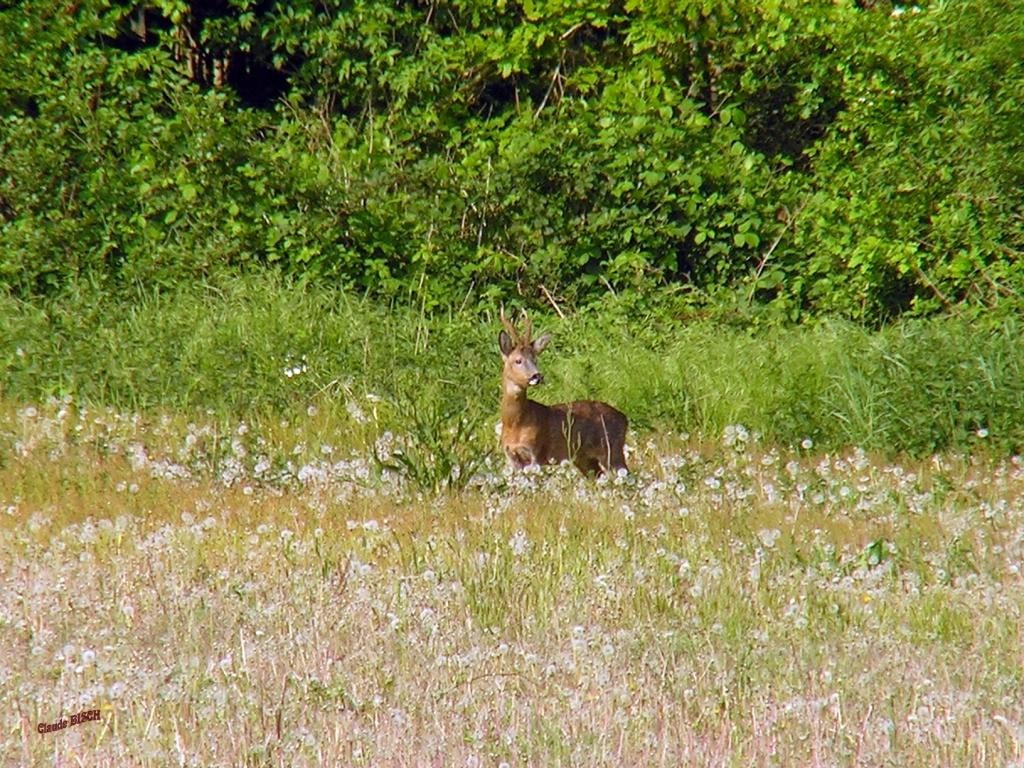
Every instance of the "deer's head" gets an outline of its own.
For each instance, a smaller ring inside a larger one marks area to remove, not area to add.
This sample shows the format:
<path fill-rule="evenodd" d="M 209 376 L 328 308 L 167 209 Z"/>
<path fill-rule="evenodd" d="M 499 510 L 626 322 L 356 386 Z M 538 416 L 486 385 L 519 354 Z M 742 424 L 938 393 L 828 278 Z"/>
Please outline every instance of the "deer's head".
<path fill-rule="evenodd" d="M 532 341 L 532 325 L 525 311 L 523 313 L 523 329 L 521 333 L 516 328 L 512 321 L 507 318 L 502 307 L 500 318 L 504 328 L 498 335 L 499 346 L 504 362 L 503 378 L 506 392 L 516 394 L 525 390 L 530 386 L 542 383 L 543 377 L 537 366 L 537 357 L 550 342 L 551 336 L 546 333 Z"/>

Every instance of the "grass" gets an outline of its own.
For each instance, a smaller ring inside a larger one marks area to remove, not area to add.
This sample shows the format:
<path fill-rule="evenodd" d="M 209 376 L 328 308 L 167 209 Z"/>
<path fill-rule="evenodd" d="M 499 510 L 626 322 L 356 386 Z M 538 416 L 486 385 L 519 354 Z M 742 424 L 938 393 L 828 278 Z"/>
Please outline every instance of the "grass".
<path fill-rule="evenodd" d="M 0 401 L 0 704 L 11 718 L 0 736 L 0 751 L 21 765 L 589 765 L 1017 765 L 1024 757 L 1020 632 L 1024 599 L 1024 470 L 1019 459 L 954 456 L 894 460 L 864 451 L 775 447 L 735 424 L 714 440 L 658 433 L 633 438 L 630 477 L 587 481 L 570 468 L 508 476 L 494 456 L 485 456 L 461 492 L 426 491 L 414 475 L 384 468 L 372 458 L 380 436 L 373 400 L 353 394 L 349 401 L 300 413 L 287 421 L 140 415 L 65 398 L 29 405 Z M 41 734 L 36 726 L 96 708 L 101 720 Z"/>
<path fill-rule="evenodd" d="M 415 433 L 405 402 L 445 412 L 454 406 L 478 430 L 476 440 L 488 440 L 498 388 L 497 318 L 455 311 L 429 316 L 406 306 L 382 307 L 321 286 L 290 284 L 262 275 L 181 288 L 175 293 L 114 298 L 87 288 L 40 305 L 0 297 L 0 320 L 10 331 L 0 338 L 0 394 L 23 403 L 69 394 L 80 400 L 137 412 L 214 413 L 223 421 L 291 419 L 311 405 L 321 410 L 326 424 L 353 426 L 345 405 L 370 397 L 374 425 Z M 608 400 L 628 414 L 635 429 L 716 437 L 730 424 L 742 424 L 772 442 L 795 446 L 810 438 L 818 447 L 834 450 L 849 447 L 922 456 L 948 450 L 1010 454 L 1024 450 L 1024 341 L 1014 321 L 993 328 L 948 318 L 903 322 L 877 332 L 837 321 L 796 328 L 738 328 L 702 321 L 686 322 L 684 313 L 663 302 L 641 316 L 633 300 L 610 298 L 606 304 L 566 319 L 535 314 L 535 324 L 554 331 L 554 345 L 540 360 L 548 382 L 536 395 L 547 402 L 586 397 Z M 376 437 L 367 429 L 360 429 L 367 441 Z"/>

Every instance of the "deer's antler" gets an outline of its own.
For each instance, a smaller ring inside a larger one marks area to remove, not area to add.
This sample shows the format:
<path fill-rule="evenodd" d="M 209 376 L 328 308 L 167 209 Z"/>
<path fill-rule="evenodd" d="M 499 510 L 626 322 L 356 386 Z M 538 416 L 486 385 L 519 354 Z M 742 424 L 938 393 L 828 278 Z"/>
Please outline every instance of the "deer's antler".
<path fill-rule="evenodd" d="M 523 334 L 520 340 L 521 343 L 528 346 L 532 340 L 532 324 L 525 308 L 522 312 L 523 320 Z"/>
<path fill-rule="evenodd" d="M 518 345 L 520 341 L 519 334 L 511 320 L 506 316 L 503 305 L 500 309 L 500 320 L 508 333 L 514 345 Z"/>

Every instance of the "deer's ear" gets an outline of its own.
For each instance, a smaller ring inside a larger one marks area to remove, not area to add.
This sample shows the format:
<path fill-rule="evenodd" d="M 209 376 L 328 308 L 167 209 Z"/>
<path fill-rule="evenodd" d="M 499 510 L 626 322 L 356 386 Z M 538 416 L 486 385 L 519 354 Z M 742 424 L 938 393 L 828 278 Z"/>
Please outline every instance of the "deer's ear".
<path fill-rule="evenodd" d="M 498 341 L 500 350 L 503 356 L 508 356 L 514 348 L 514 345 L 511 338 L 505 330 L 499 332 Z"/>
<path fill-rule="evenodd" d="M 532 343 L 534 354 L 540 354 L 549 344 L 552 338 L 551 333 L 546 333 L 542 335 Z"/>

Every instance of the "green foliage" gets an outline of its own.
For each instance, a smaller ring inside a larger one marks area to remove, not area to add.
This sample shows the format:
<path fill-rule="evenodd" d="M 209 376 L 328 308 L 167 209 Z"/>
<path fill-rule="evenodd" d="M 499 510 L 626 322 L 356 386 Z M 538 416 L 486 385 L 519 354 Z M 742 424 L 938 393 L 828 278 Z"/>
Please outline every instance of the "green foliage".
<path fill-rule="evenodd" d="M 824 139 L 809 150 L 814 172 L 789 249 L 782 249 L 780 291 L 784 299 L 874 322 L 905 312 L 987 308 L 1007 299 L 1018 305 L 1022 278 L 1019 256 L 1024 245 L 1019 188 L 1024 171 L 1023 108 L 1024 11 L 1015 2 L 934 4 L 886 18 L 870 14 L 857 16 L 845 32 L 844 46 L 831 59 L 841 75 L 841 108 Z"/>
<path fill-rule="evenodd" d="M 112 289 L 168 290 L 180 281 L 267 268 L 384 296 L 413 296 L 426 307 L 487 304 L 514 293 L 533 303 L 546 292 L 567 306 L 583 306 L 610 290 L 640 292 L 668 282 L 712 298 L 732 291 L 740 305 L 767 304 L 770 317 L 792 319 L 825 312 L 876 323 L 901 313 L 1020 305 L 1021 214 L 1024 11 L 1008 1 L 928 4 L 899 13 L 884 2 L 867 9 L 832 3 L 529 2 L 522 5 L 465 0 L 442 5 L 392 2 L 278 4 L 168 0 L 144 4 L 90 0 L 70 8 L 53 0 L 25 0 L 0 14 L 0 281 L 18 297 L 54 295 L 83 278 Z"/>

